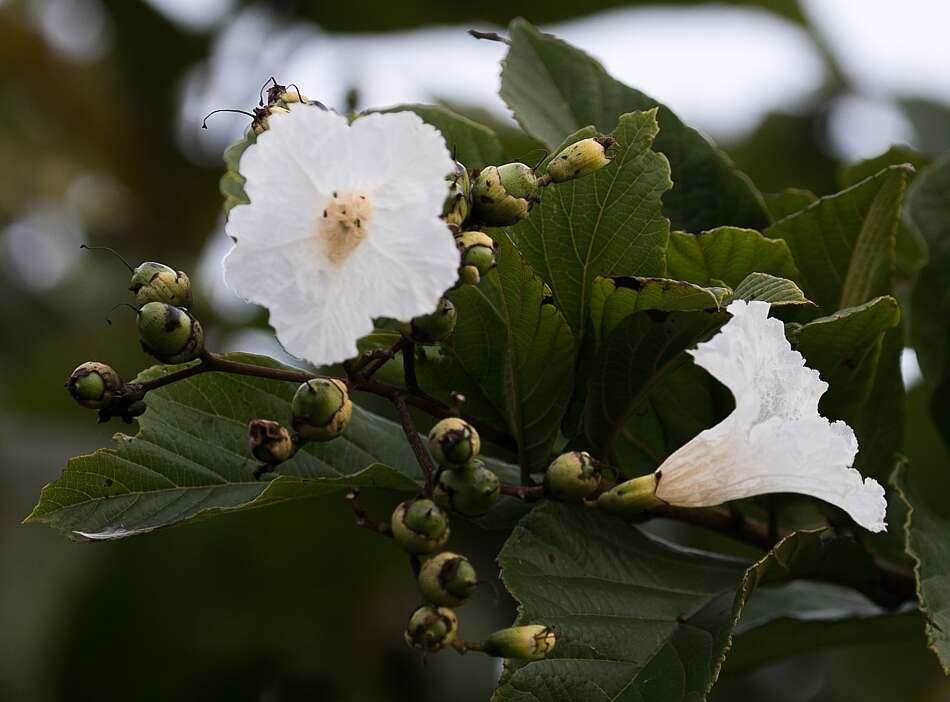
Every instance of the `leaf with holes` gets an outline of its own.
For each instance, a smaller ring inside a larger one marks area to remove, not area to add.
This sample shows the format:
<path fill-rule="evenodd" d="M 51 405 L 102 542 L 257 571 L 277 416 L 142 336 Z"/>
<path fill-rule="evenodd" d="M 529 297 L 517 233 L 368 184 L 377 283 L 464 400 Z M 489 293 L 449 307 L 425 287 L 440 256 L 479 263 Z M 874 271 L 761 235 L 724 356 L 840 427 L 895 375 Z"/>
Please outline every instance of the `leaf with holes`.
<path fill-rule="evenodd" d="M 92 454 L 71 459 L 60 478 L 44 487 L 39 502 L 26 521 L 46 523 L 74 537 L 96 540 L 121 538 L 222 513 L 337 492 L 351 486 L 415 491 L 421 478 L 417 462 L 398 425 L 355 407 L 352 422 L 343 436 L 329 443 L 308 445 L 279 469 L 280 476 L 268 482 L 253 479 L 255 465 L 247 450 L 247 421 L 258 416 L 290 424 L 290 401 L 296 389 L 294 383 L 213 373 L 198 375 L 148 393 L 148 410 L 139 418 L 139 432 L 134 436 L 116 434 L 116 448 L 101 449 Z M 266 367 L 281 367 L 275 360 L 236 353 L 228 357 Z M 159 377 L 173 368 L 158 365 L 143 372 L 136 381 Z"/>

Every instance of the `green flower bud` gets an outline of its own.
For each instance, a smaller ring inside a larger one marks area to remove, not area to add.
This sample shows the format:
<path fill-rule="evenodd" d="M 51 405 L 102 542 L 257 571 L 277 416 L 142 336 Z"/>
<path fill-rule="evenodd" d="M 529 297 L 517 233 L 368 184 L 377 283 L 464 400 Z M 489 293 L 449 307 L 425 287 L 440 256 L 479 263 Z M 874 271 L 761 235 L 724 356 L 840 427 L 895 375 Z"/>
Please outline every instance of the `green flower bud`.
<path fill-rule="evenodd" d="M 460 252 L 463 266 L 472 266 L 476 268 L 480 275 L 486 275 L 495 265 L 495 253 L 496 245 L 492 238 L 483 232 L 477 231 L 468 231 L 460 234 L 456 237 L 456 244 Z"/>
<path fill-rule="evenodd" d="M 474 266 L 462 266 L 459 272 L 459 280 L 461 284 L 476 285 L 480 282 L 481 277 L 478 269 Z"/>
<path fill-rule="evenodd" d="M 352 413 L 352 404 L 346 384 L 339 379 L 327 378 L 315 378 L 301 384 L 295 394 L 291 404 L 293 419 L 293 427 L 303 441 L 329 441 L 340 435 L 348 426 Z"/>
<path fill-rule="evenodd" d="M 597 502 L 597 507 L 609 512 L 620 514 L 635 514 L 664 504 L 655 494 L 660 475 L 659 473 L 653 473 L 626 481 L 599 496 Z"/>
<path fill-rule="evenodd" d="M 440 607 L 425 605 L 415 610 L 411 616 L 405 634 L 405 640 L 410 646 L 428 652 L 435 652 L 454 642 L 458 631 L 458 619 L 453 610 L 447 607 Z"/>
<path fill-rule="evenodd" d="M 437 463 L 442 466 L 453 467 L 460 467 L 477 457 L 480 450 L 480 438 L 473 426 L 464 420 L 454 417 L 450 417 L 440 421 L 430 430 L 428 438 L 428 446 Z"/>
<path fill-rule="evenodd" d="M 462 467 L 442 470 L 439 475 L 433 497 L 436 502 L 467 516 L 477 516 L 488 512 L 498 499 L 500 492 L 500 482 L 496 474 L 485 466 L 481 460 L 474 459 Z"/>
<path fill-rule="evenodd" d="M 598 487 L 600 480 L 599 472 L 588 453 L 575 451 L 562 454 L 555 459 L 548 467 L 545 474 L 544 485 L 546 494 L 555 499 L 566 501 L 579 501 L 591 495 Z"/>
<path fill-rule="evenodd" d="M 478 586 L 476 571 L 466 557 L 450 552 L 444 552 L 434 556 L 423 563 L 419 572 L 418 581 L 420 590 L 426 602 L 436 605 L 449 606 L 459 606 L 471 596 Z"/>
<path fill-rule="evenodd" d="M 390 525 L 395 539 L 405 551 L 416 554 L 432 553 L 446 543 L 450 533 L 448 517 L 442 509 L 430 499 L 420 498 L 401 502 L 393 512 Z"/>
<path fill-rule="evenodd" d="M 269 465 L 276 465 L 290 459 L 296 452 L 297 448 L 290 431 L 275 421 L 260 419 L 252 419 L 248 425 L 249 448 L 253 456 L 263 463 Z"/>
<path fill-rule="evenodd" d="M 540 187 L 536 176 L 531 168 L 521 163 L 510 163 L 499 166 L 489 166 L 478 173 L 473 188 L 473 212 L 481 220 L 490 226 L 510 226 L 527 217 L 530 210 L 539 197 Z"/>
<path fill-rule="evenodd" d="M 446 177 L 449 184 L 449 189 L 443 207 L 443 218 L 449 226 L 460 227 L 468 217 L 471 207 L 471 195 L 472 189 L 471 180 L 468 172 L 462 164 L 456 161 L 455 171 Z"/>
<path fill-rule="evenodd" d="M 530 660 L 542 660 L 553 649 L 556 643 L 556 635 L 552 628 L 540 625 L 526 625 L 507 628 L 495 632 L 484 642 L 483 647 L 484 652 L 492 656 Z"/>
<path fill-rule="evenodd" d="M 86 362 L 77 367 L 72 373 L 66 383 L 66 387 L 77 403 L 88 409 L 100 409 L 110 406 L 115 395 L 122 387 L 122 381 L 114 369 L 107 365 L 97 362 Z"/>
<path fill-rule="evenodd" d="M 129 290 L 135 293 L 137 304 L 143 305 L 149 302 L 161 302 L 178 307 L 187 308 L 192 307 L 192 293 L 190 280 L 184 272 L 175 270 L 163 264 L 155 262 L 144 262 L 134 269 Z"/>
<path fill-rule="evenodd" d="M 546 173 L 547 178 L 553 182 L 562 182 L 588 175 L 609 164 L 611 160 L 607 153 L 607 149 L 615 143 L 614 139 L 608 136 L 583 139 L 568 146 L 552 159 L 547 166 Z"/>
<path fill-rule="evenodd" d="M 445 339 L 450 336 L 455 327 L 457 319 L 457 312 L 453 303 L 446 298 L 442 298 L 435 312 L 431 314 L 417 317 L 402 325 L 402 333 L 413 341 L 420 344 L 433 344 Z"/>
<path fill-rule="evenodd" d="M 142 346 L 145 351 L 163 363 L 184 363 L 198 358 L 203 351 L 204 335 L 201 324 L 184 309 L 165 303 L 154 301 L 145 304 L 139 309 L 137 323 L 138 330 Z"/>

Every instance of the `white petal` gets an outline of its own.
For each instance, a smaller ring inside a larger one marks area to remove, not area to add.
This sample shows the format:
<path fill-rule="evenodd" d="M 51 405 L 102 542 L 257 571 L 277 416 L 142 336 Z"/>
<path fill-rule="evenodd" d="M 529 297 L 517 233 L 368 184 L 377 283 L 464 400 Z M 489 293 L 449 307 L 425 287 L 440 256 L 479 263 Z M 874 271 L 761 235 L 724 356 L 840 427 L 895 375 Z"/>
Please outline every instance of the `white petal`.
<path fill-rule="evenodd" d="M 860 525 L 872 531 L 884 531 L 886 507 L 883 487 L 873 479 L 864 479 L 851 466 L 858 449 L 853 431 L 842 421 L 832 423 L 818 414 L 818 401 L 827 388 L 815 370 L 805 367 L 802 355 L 790 348 L 781 321 L 768 318 L 768 303 L 735 301 L 727 307 L 732 317 L 719 334 L 693 351 L 695 361 L 728 387 L 735 397 L 736 409 L 721 423 L 703 432 L 672 454 L 660 467 L 656 496 L 668 503 L 688 507 L 711 506 L 746 497 L 777 492 L 796 492 L 825 500 L 843 509 Z"/>

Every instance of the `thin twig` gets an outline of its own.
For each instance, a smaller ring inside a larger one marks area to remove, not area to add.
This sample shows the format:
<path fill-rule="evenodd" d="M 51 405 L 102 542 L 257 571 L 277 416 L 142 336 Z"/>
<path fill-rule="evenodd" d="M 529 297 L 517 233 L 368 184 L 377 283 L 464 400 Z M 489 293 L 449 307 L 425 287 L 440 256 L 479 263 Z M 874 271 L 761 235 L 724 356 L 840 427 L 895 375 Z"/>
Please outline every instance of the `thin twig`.
<path fill-rule="evenodd" d="M 425 494 L 428 496 L 432 494 L 434 477 L 436 468 L 428 451 L 416 430 L 405 400 L 400 392 L 388 396 L 395 408 L 404 432 L 422 470 L 425 481 Z"/>
<path fill-rule="evenodd" d="M 515 497 L 527 502 L 539 500 L 544 494 L 544 486 L 529 486 L 502 484 L 500 487 L 501 494 Z"/>
<path fill-rule="evenodd" d="M 498 42 L 506 44 L 510 44 L 509 40 L 496 32 L 487 32 L 471 29 L 467 31 L 469 35 L 477 39 Z"/>
<path fill-rule="evenodd" d="M 350 505 L 356 518 L 356 525 L 369 530 L 375 533 L 391 538 L 393 535 L 391 527 L 388 523 L 373 520 L 362 506 L 358 502 L 360 491 L 356 488 L 352 488 L 345 494 L 345 498 Z"/>

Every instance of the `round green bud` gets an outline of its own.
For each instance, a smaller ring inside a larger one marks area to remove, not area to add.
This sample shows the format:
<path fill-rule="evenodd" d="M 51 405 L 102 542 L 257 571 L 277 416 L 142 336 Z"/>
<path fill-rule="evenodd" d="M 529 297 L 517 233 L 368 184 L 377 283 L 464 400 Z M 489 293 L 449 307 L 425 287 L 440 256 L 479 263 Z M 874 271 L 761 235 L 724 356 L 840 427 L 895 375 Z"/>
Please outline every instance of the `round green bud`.
<path fill-rule="evenodd" d="M 556 634 L 551 627 L 539 625 L 526 625 L 507 628 L 495 632 L 484 642 L 483 647 L 484 652 L 493 656 L 529 660 L 542 660 L 553 649 L 556 643 Z"/>
<path fill-rule="evenodd" d="M 248 431 L 249 447 L 252 454 L 256 459 L 267 465 L 276 465 L 289 459 L 296 453 L 297 447 L 289 430 L 276 421 L 260 419 L 252 419 L 248 425 Z"/>
<path fill-rule="evenodd" d="M 184 272 L 175 270 L 163 264 L 154 262 L 145 262 L 135 268 L 130 283 L 130 289 L 135 295 L 136 302 L 141 306 L 150 302 L 163 302 L 177 307 L 188 308 L 192 306 L 192 293 L 190 279 Z"/>
<path fill-rule="evenodd" d="M 461 284 L 476 285 L 480 282 L 481 277 L 478 269 L 474 266 L 464 266 L 460 268 L 459 275 L 459 280 Z"/>
<path fill-rule="evenodd" d="M 608 136 L 583 139 L 568 146 L 553 158 L 548 164 L 546 171 L 547 178 L 553 182 L 563 182 L 588 175 L 602 168 L 610 163 L 611 159 L 607 154 L 607 149 L 615 143 L 614 139 Z"/>
<path fill-rule="evenodd" d="M 545 494 L 555 499 L 565 501 L 579 501 L 593 494 L 599 486 L 600 478 L 598 469 L 594 465 L 592 458 L 587 452 L 576 451 L 562 454 L 555 459 L 547 468 L 544 479 Z"/>
<path fill-rule="evenodd" d="M 293 398 L 291 405 L 294 429 L 303 441 L 329 441 L 339 436 L 348 426 L 352 413 L 352 404 L 346 384 L 342 380 L 331 378 L 314 378 L 300 385 Z"/>
<path fill-rule="evenodd" d="M 461 467 L 442 470 L 439 475 L 433 497 L 437 503 L 467 516 L 479 516 L 489 511 L 498 499 L 500 492 L 500 482 L 496 474 L 485 466 L 482 461 L 475 459 Z"/>
<path fill-rule="evenodd" d="M 88 409 L 100 409 L 110 406 L 115 395 L 122 388 L 122 381 L 114 369 L 105 364 L 97 362 L 86 362 L 77 367 L 72 373 L 66 383 L 68 391 L 78 404 Z"/>
<path fill-rule="evenodd" d="M 473 187 L 473 212 L 478 219 L 491 226 L 510 226 L 527 217 L 532 206 L 538 199 L 540 188 L 537 178 L 531 168 L 522 163 L 510 163 L 499 167 L 488 166 L 477 174 Z"/>
<path fill-rule="evenodd" d="M 450 336 L 455 327 L 457 319 L 457 312 L 453 303 L 446 298 L 442 298 L 435 312 L 431 314 L 413 318 L 410 322 L 402 324 L 402 333 L 413 341 L 420 344 L 433 344 L 445 339 Z"/>
<path fill-rule="evenodd" d="M 472 425 L 462 419 L 454 417 L 449 417 L 438 422 L 430 431 L 428 437 L 428 446 L 437 463 L 442 466 L 451 467 L 461 467 L 478 456 L 480 449 L 480 437 Z"/>
<path fill-rule="evenodd" d="M 450 552 L 442 552 L 425 561 L 420 568 L 418 579 L 419 588 L 426 602 L 436 605 L 449 606 L 459 606 L 472 596 L 478 585 L 476 572 L 468 559 L 463 556 Z"/>
<path fill-rule="evenodd" d="M 184 363 L 198 358 L 203 351 L 204 335 L 201 324 L 185 310 L 170 304 L 154 301 L 141 306 L 138 313 L 137 326 L 142 346 L 145 351 L 163 363 Z"/>
<path fill-rule="evenodd" d="M 447 607 L 424 605 L 415 610 L 411 616 L 405 634 L 405 641 L 414 648 L 429 652 L 435 652 L 454 642 L 458 631 L 458 619 L 453 610 Z"/>
<path fill-rule="evenodd" d="M 475 267 L 481 276 L 486 275 L 495 265 L 495 253 L 496 245 L 493 239 L 482 231 L 468 231 L 457 235 L 456 244 L 460 252 L 462 265 Z"/>
<path fill-rule="evenodd" d="M 472 186 L 470 177 L 468 172 L 462 164 L 456 161 L 454 171 L 445 178 L 449 184 L 448 192 L 443 207 L 443 218 L 449 226 L 460 227 L 468 217 L 471 207 L 471 200 Z"/>
<path fill-rule="evenodd" d="M 418 498 L 400 503 L 393 512 L 390 525 L 395 539 L 400 546 L 408 552 L 416 554 L 426 554 L 435 551 L 446 543 L 450 534 L 448 517 L 442 509 L 430 499 Z"/>

